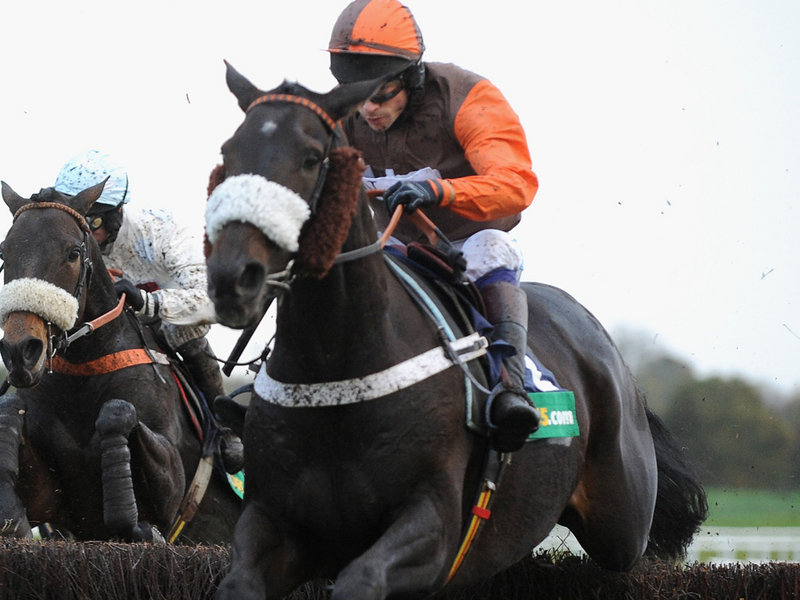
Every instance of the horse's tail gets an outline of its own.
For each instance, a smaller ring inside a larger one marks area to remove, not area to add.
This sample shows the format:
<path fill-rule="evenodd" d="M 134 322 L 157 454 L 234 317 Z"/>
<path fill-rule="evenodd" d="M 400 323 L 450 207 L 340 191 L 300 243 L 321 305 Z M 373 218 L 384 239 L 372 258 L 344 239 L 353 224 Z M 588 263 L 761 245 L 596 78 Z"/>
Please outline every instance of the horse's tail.
<path fill-rule="evenodd" d="M 658 484 L 656 504 L 646 552 L 647 555 L 666 559 L 673 559 L 683 557 L 691 541 L 706 518 L 708 508 L 706 494 L 693 467 L 676 439 L 657 415 L 647 408 L 647 415 L 655 448 L 657 464 Z"/>

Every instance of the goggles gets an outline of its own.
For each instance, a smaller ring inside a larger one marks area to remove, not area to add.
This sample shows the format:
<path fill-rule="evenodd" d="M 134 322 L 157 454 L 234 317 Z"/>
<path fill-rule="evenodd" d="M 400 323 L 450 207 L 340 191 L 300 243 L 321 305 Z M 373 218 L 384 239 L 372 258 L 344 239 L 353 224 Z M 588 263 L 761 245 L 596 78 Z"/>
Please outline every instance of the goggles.
<path fill-rule="evenodd" d="M 91 213 L 86 215 L 85 219 L 89 229 L 93 232 L 105 226 L 110 222 L 113 223 L 123 203 L 121 203 L 102 212 L 93 214 Z"/>
<path fill-rule="evenodd" d="M 405 88 L 401 80 L 393 80 L 385 84 L 379 89 L 377 93 L 370 97 L 366 101 L 379 105 L 387 102 L 395 97 L 405 89 Z"/>
<path fill-rule="evenodd" d="M 87 224 L 92 232 L 96 231 L 104 226 L 104 218 L 102 215 L 88 216 L 87 214 L 86 220 Z"/>

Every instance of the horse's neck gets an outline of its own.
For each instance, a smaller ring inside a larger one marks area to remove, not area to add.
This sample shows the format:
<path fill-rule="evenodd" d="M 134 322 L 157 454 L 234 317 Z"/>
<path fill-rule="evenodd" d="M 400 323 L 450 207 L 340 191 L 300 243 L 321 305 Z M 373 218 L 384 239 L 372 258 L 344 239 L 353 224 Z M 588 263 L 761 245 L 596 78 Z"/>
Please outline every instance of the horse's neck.
<path fill-rule="evenodd" d="M 68 348 L 67 353 L 78 354 L 90 353 L 94 355 L 98 355 L 130 347 L 136 339 L 129 333 L 129 326 L 123 315 L 119 316 L 94 330 L 91 335 L 78 339 Z M 81 318 L 77 321 L 76 326 L 91 322 L 105 315 L 116 308 L 119 300 L 116 294 L 113 283 L 107 273 L 94 273 L 88 286 L 86 303 Z"/>
<path fill-rule="evenodd" d="M 304 279 L 295 281 L 290 292 L 280 299 L 276 334 L 285 334 L 284 339 L 299 337 L 314 340 L 326 348 L 325 353 L 334 347 L 340 347 L 348 343 L 353 337 L 371 331 L 377 334 L 385 328 L 389 313 L 389 300 L 387 296 L 386 271 L 379 254 L 336 266 L 322 280 Z"/>
<path fill-rule="evenodd" d="M 116 293 L 113 281 L 110 275 L 103 264 L 98 263 L 88 282 L 88 287 L 86 293 L 86 302 L 83 314 L 83 321 L 90 321 L 104 315 L 115 307 L 119 300 Z"/>
<path fill-rule="evenodd" d="M 407 318 L 418 327 L 419 313 L 388 268 L 381 251 L 336 266 L 322 279 L 298 279 L 279 303 L 276 327 L 276 339 L 271 372 L 274 376 L 293 381 L 332 380 L 385 368 L 397 361 L 396 352 L 398 346 L 397 331 L 405 326 L 403 320 Z M 374 228 L 367 226 L 361 231 L 357 221 L 343 251 L 366 247 L 375 241 Z"/>

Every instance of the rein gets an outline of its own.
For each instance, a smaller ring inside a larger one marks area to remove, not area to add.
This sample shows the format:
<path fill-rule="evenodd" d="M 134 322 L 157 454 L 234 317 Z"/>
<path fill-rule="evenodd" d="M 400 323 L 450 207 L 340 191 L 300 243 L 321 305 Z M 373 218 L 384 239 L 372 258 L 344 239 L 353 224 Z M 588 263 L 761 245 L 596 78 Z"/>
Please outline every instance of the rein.
<path fill-rule="evenodd" d="M 79 373 L 74 370 L 81 365 L 74 365 L 56 356 L 59 351 L 64 352 L 74 341 L 91 334 L 97 329 L 113 321 L 121 315 L 125 305 L 126 294 L 122 293 L 118 303 L 112 309 L 96 318 L 73 329 L 72 333 L 64 332 L 59 336 L 51 333 L 51 323 L 47 322 L 49 344 L 50 348 L 47 357 L 48 363 L 47 367 L 49 372 L 56 372 L 66 374 L 99 374 L 94 372 Z M 123 362 L 128 361 L 127 357 Z"/>
<path fill-rule="evenodd" d="M 435 247 L 442 241 L 447 240 L 437 226 L 419 209 L 409 213 L 405 213 L 402 205 L 398 205 L 391 217 L 390 220 L 379 239 L 380 248 L 384 248 L 386 244 L 403 216 L 415 225 L 427 238 L 430 244 Z M 374 189 L 366 191 L 368 198 L 374 198 L 382 196 L 386 190 L 380 189 Z"/>

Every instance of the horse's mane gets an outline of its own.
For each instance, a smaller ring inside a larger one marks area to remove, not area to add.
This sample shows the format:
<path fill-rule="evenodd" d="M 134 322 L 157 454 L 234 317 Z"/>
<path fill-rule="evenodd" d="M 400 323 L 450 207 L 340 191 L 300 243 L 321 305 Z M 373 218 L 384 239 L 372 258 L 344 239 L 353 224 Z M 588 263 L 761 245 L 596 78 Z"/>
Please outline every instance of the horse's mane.
<path fill-rule="evenodd" d="M 63 203 L 64 196 L 53 187 L 49 187 L 47 188 L 41 188 L 39 192 L 31 195 L 30 202 L 59 202 Z"/>
<path fill-rule="evenodd" d="M 324 95 L 313 91 L 296 82 L 285 80 L 276 88 L 268 92 L 271 94 L 283 94 L 307 98 L 315 102 L 320 102 L 320 99 L 324 97 Z"/>
<path fill-rule="evenodd" d="M 329 157 L 330 167 L 317 208 L 315 215 L 305 223 L 300 235 L 296 264 L 303 272 L 317 278 L 323 278 L 331 267 L 347 236 L 361 190 L 363 167 L 360 153 L 352 147 L 344 147 L 332 150 Z M 213 169 L 210 175 L 207 190 L 208 196 L 225 178 L 224 166 L 220 164 Z M 210 255 L 210 245 L 206 235 L 204 242 L 205 255 Z"/>

